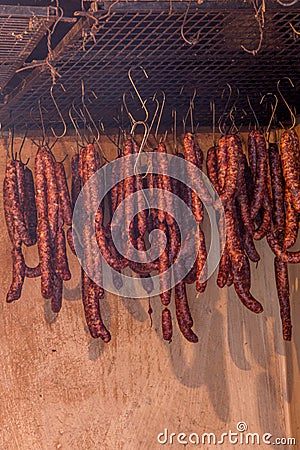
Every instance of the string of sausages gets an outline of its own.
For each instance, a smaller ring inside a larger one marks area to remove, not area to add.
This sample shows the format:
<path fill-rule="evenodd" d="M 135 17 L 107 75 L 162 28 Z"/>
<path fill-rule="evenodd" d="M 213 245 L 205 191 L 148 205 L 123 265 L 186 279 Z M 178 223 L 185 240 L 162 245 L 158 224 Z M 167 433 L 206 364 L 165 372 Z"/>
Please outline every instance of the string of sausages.
<path fill-rule="evenodd" d="M 211 195 L 202 180 L 196 179 L 193 167 L 203 171 L 204 156 L 193 133 L 186 133 L 183 142 L 183 153 L 177 155 L 186 161 L 186 175 L 190 185 L 198 184 L 201 195 L 167 173 L 172 173 L 165 145 L 162 141 L 153 151 L 161 156 L 161 173 L 156 174 L 149 170 L 142 174 L 131 174 L 126 163 L 112 168 L 112 187 L 99 206 L 97 183 L 89 183 L 84 196 L 84 208 L 79 223 L 72 227 L 72 217 L 76 202 L 83 187 L 102 165 L 99 153 L 93 145 L 87 145 L 71 157 L 71 188 L 69 192 L 64 164 L 56 161 L 51 151 L 45 147 L 39 147 L 36 154 L 33 174 L 27 165 L 15 158 L 7 160 L 3 189 L 5 219 L 12 248 L 12 281 L 6 300 L 12 302 L 20 298 L 25 277 L 41 277 L 41 295 L 50 301 L 52 310 L 57 314 L 62 307 L 63 283 L 71 278 L 67 254 L 66 241 L 75 255 L 75 249 L 81 249 L 81 263 L 87 270 L 81 269 L 82 298 L 86 322 L 91 336 L 109 343 L 111 336 L 102 318 L 101 309 L 105 293 L 101 285 L 102 270 L 100 252 L 92 246 L 91 232 L 95 232 L 96 241 L 104 260 L 114 269 L 113 282 L 117 291 L 122 288 L 122 271 L 128 267 L 140 277 L 145 292 L 150 296 L 153 290 L 152 274 L 156 272 L 160 280 L 160 297 L 162 305 L 162 337 L 171 343 L 174 327 L 170 306 L 172 301 L 171 272 L 179 269 L 173 267 L 183 243 L 181 233 L 174 217 L 174 206 L 171 193 L 183 200 L 193 213 L 197 226 L 198 252 L 192 265 L 187 254 L 184 263 L 187 275 L 174 286 L 174 306 L 179 330 L 188 342 L 199 342 L 192 328 L 194 323 L 185 285 L 194 283 L 198 296 L 205 291 L 207 284 L 207 254 L 205 236 L 203 231 L 204 207 L 202 201 L 215 207 L 220 226 L 225 225 L 226 235 L 220 234 L 220 244 L 223 249 L 218 269 L 217 284 L 220 288 L 233 285 L 237 296 L 245 307 L 255 313 L 262 313 L 263 306 L 251 293 L 251 262 L 257 265 L 261 259 L 254 242 L 265 237 L 274 255 L 274 268 L 284 340 L 291 340 L 291 325 L 288 263 L 300 263 L 300 251 L 289 250 L 297 241 L 300 211 L 299 144 L 297 134 L 291 129 L 282 134 L 279 147 L 275 144 L 267 144 L 261 130 L 249 132 L 247 152 L 243 151 L 242 140 L 236 135 L 222 136 L 216 145 L 208 150 L 206 158 L 207 174 L 219 198 L 219 203 Z M 155 229 L 159 230 L 159 256 L 152 262 L 132 261 L 131 252 L 135 249 L 144 253 L 148 246 L 146 235 Z M 34 268 L 26 266 L 23 249 L 36 244 L 40 263 Z M 129 136 L 118 158 L 138 154 L 140 150 L 133 138 Z M 139 195 L 124 208 L 124 200 L 144 189 L 148 189 L 150 205 L 158 190 L 157 208 L 148 207 L 145 195 Z M 111 237 L 115 231 L 122 234 L 123 242 L 130 241 L 125 254 L 120 254 Z M 127 231 L 113 217 L 118 207 L 121 211 L 120 217 L 128 219 L 129 227 Z M 188 226 L 184 215 L 179 212 L 181 224 Z M 219 214 L 220 203 L 226 214 Z"/>

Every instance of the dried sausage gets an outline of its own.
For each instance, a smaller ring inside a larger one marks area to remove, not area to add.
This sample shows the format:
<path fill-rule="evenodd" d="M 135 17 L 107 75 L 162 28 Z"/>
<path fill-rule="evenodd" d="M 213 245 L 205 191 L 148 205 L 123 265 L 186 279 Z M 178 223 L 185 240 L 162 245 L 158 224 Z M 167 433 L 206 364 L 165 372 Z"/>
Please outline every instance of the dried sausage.
<path fill-rule="evenodd" d="M 281 261 L 279 258 L 275 257 L 274 260 L 275 276 L 277 291 L 278 298 L 280 306 L 280 314 L 282 323 L 282 327 L 283 339 L 289 341 L 291 340 L 292 330 L 291 318 L 290 313 L 290 295 L 289 291 L 288 268 L 287 263 Z"/>
<path fill-rule="evenodd" d="M 173 341 L 172 340 L 172 336 L 173 332 L 172 331 L 172 322 L 171 313 L 169 309 L 168 308 L 164 308 L 164 309 L 162 312 L 162 329 L 163 339 L 169 342 Z"/>
<path fill-rule="evenodd" d="M 59 207 L 61 210 L 61 214 L 66 225 L 71 226 L 72 224 L 72 207 L 67 181 L 65 170 L 63 164 L 59 162 L 55 162 L 55 166 L 57 185 L 59 197 Z"/>
<path fill-rule="evenodd" d="M 25 276 L 25 264 L 23 255 L 20 248 L 13 248 L 12 252 L 13 266 L 13 271 L 12 282 L 6 297 L 6 301 L 9 303 L 19 299 L 21 295 L 23 285 Z"/>
<path fill-rule="evenodd" d="M 284 178 L 286 184 L 286 188 L 290 191 L 293 205 L 296 212 L 300 213 L 300 187 L 298 165 L 299 153 L 299 149 L 295 146 L 295 142 L 296 136 L 294 131 L 290 130 L 284 132 L 281 138 L 280 143 L 280 150 L 282 167 Z"/>

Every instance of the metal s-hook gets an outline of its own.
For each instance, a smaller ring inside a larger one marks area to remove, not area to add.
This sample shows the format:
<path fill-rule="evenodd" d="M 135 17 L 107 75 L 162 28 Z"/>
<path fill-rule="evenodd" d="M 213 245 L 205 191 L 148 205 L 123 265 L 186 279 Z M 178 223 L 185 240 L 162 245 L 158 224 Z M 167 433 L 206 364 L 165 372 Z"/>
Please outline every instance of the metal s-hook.
<path fill-rule="evenodd" d="M 172 109 L 172 110 L 173 128 L 172 126 L 173 142 L 174 150 L 176 155 L 178 155 L 177 138 L 177 112 L 175 108 Z"/>
<path fill-rule="evenodd" d="M 142 107 L 145 112 L 145 117 L 143 121 L 143 122 L 147 122 L 149 115 L 148 111 L 145 105 L 147 100 L 143 100 L 137 88 L 136 84 L 133 80 L 131 73 L 133 69 L 134 68 L 130 68 L 128 71 L 128 77 L 140 102 Z M 126 110 L 133 124 L 137 122 L 129 111 L 127 107 L 125 97 L 126 99 L 126 93 L 124 93 L 123 96 L 123 102 Z M 150 78 L 149 77 L 145 69 L 141 66 L 138 67 L 142 70 L 142 71 L 146 79 Z"/>
<path fill-rule="evenodd" d="M 90 131 L 91 131 L 96 143 L 98 143 L 100 139 L 100 132 L 88 109 L 85 102 L 85 89 L 84 82 L 85 81 L 81 80 L 81 89 L 82 93 L 81 98 L 82 104 L 84 109 L 87 114 L 90 121 L 96 132 L 96 135 L 92 132 L 91 127 L 89 127 Z"/>
<path fill-rule="evenodd" d="M 78 125 L 71 112 L 73 107 L 74 110 L 74 106 L 72 102 L 72 105 L 69 110 L 68 114 L 75 130 L 76 135 L 77 139 L 77 144 L 79 144 L 78 142 L 78 138 L 80 138 L 83 146 L 84 144 L 84 139 L 81 135 L 79 131 L 79 129 Z"/>
<path fill-rule="evenodd" d="M 135 129 L 138 125 L 142 125 L 144 128 L 144 133 L 140 146 L 138 153 L 137 158 L 134 165 L 134 173 L 137 174 L 136 170 L 138 162 L 139 162 L 140 156 L 146 143 L 148 136 L 148 126 L 146 122 L 142 121 L 136 121 L 133 125 L 131 129 L 130 133 L 132 136 L 135 130 Z"/>
<path fill-rule="evenodd" d="M 184 27 L 186 23 L 188 14 L 192 0 L 189 0 L 189 2 L 186 11 L 184 15 L 183 21 L 180 30 L 181 36 L 185 43 L 186 43 L 191 46 L 196 45 L 199 41 L 200 33 L 200 29 L 194 36 L 191 40 L 189 40 L 185 37 L 184 32 Z"/>
<path fill-rule="evenodd" d="M 216 115 L 215 106 L 215 102 L 216 101 L 212 100 L 210 102 L 210 108 L 212 115 L 212 130 L 213 146 L 216 147 Z"/>
<path fill-rule="evenodd" d="M 158 140 L 158 132 L 162 117 L 162 116 L 164 109 L 166 98 L 165 92 L 163 90 L 161 91 L 162 95 L 162 101 L 158 118 L 156 127 L 154 136 L 156 141 Z M 154 99 L 156 99 L 157 93 L 157 91 L 154 96 Z"/>
<path fill-rule="evenodd" d="M 283 78 L 277 81 L 277 90 L 283 101 L 290 113 L 292 121 L 292 124 L 290 128 L 287 129 L 291 130 L 295 126 L 296 122 L 296 117 L 294 113 L 282 93 L 279 87 L 282 80 L 287 79 L 292 87 L 294 88 L 295 87 L 293 82 L 292 81 L 289 77 L 283 77 Z"/>
<path fill-rule="evenodd" d="M 230 102 L 232 95 L 232 88 L 230 84 L 228 83 L 226 83 L 226 87 L 227 86 L 229 90 L 229 94 L 225 105 L 223 113 L 221 115 L 218 120 L 218 127 L 221 134 L 221 135 L 225 135 L 226 134 L 226 130 L 224 130 L 225 123 L 228 116 L 228 112 L 227 112 Z M 225 89 L 224 87 L 221 97 L 223 100 Z"/>
<path fill-rule="evenodd" d="M 263 96 L 260 101 L 260 104 L 262 104 L 267 96 L 273 96 L 275 99 L 275 105 L 271 104 L 271 109 L 272 111 L 270 119 L 265 132 L 266 136 L 268 136 L 275 114 L 278 104 L 278 98 L 276 94 L 272 93 L 268 93 L 264 95 Z"/>
<path fill-rule="evenodd" d="M 191 131 L 193 135 L 194 133 L 194 126 L 193 113 L 195 105 L 194 106 L 194 101 L 196 97 L 197 93 L 197 89 L 195 87 L 193 93 L 193 94 L 189 101 L 189 107 L 185 116 L 183 119 L 182 118 L 184 134 L 185 134 L 186 124 L 188 117 L 189 115 L 190 117 Z M 184 90 L 184 86 L 183 86 L 180 91 L 180 94 L 181 96 Z"/>
<path fill-rule="evenodd" d="M 52 85 L 50 89 L 50 95 L 54 104 L 58 114 L 61 120 L 63 127 L 63 132 L 61 135 L 57 135 L 54 130 L 53 127 L 50 128 L 54 136 L 58 139 L 59 139 L 65 136 L 67 130 L 67 126 L 63 116 L 54 97 L 53 91 L 54 85 Z M 65 92 L 65 90 L 62 84 L 60 84 L 61 87 L 64 92 Z"/>
<path fill-rule="evenodd" d="M 247 101 L 251 111 L 254 117 L 256 124 L 258 130 L 260 127 L 260 125 L 258 119 L 254 110 L 250 101 L 250 99 L 248 95 L 247 96 Z"/>

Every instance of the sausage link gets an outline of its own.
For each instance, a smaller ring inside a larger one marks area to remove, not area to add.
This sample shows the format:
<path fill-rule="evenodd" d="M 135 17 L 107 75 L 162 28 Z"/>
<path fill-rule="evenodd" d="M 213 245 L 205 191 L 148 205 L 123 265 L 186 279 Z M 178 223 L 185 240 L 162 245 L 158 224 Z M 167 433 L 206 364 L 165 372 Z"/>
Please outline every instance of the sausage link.
<path fill-rule="evenodd" d="M 72 205 L 68 188 L 66 175 L 63 163 L 55 162 L 55 166 L 57 186 L 59 195 L 59 206 L 64 222 L 68 226 L 72 226 Z"/>
<path fill-rule="evenodd" d="M 281 261 L 279 258 L 275 257 L 274 260 L 275 277 L 276 283 L 277 292 L 280 308 L 280 313 L 282 324 L 282 329 L 283 339 L 289 341 L 291 340 L 292 332 L 292 327 L 290 311 L 290 294 L 289 289 L 288 268 L 287 263 Z"/>
<path fill-rule="evenodd" d="M 38 248 L 41 272 L 41 291 L 44 298 L 51 298 L 52 296 L 53 275 L 52 258 L 52 244 L 53 240 L 51 238 L 50 227 L 48 219 L 47 194 L 47 186 L 44 155 L 46 150 L 42 147 L 40 147 L 35 158 L 35 171 L 36 199 L 36 203 L 38 216 L 37 237 Z"/>
<path fill-rule="evenodd" d="M 196 289 L 199 293 L 203 293 L 205 291 L 207 284 L 207 267 L 206 263 L 207 257 L 207 253 L 205 241 L 205 236 L 199 225 L 199 248 L 197 256 L 197 272 Z"/>
<path fill-rule="evenodd" d="M 160 254 L 158 262 L 158 269 L 160 280 L 160 295 L 161 301 L 164 306 L 168 306 L 170 302 L 171 298 L 171 291 L 169 288 L 169 277 L 167 272 L 169 265 L 169 248 L 167 243 L 163 250 L 163 241 L 160 235 L 158 242 L 159 247 L 160 251 Z M 159 223 L 159 230 L 167 237 L 167 226 L 163 223 Z"/>
<path fill-rule="evenodd" d="M 255 130 L 253 130 L 249 132 L 248 137 L 248 150 L 249 166 L 253 180 L 256 176 L 257 166 L 257 150 L 256 145 Z"/>
<path fill-rule="evenodd" d="M 218 274 L 217 279 L 217 283 L 218 287 L 222 288 L 225 286 L 228 279 L 228 276 L 230 268 L 230 259 L 227 247 L 226 245 L 225 248 L 221 257 L 219 264 Z"/>
<path fill-rule="evenodd" d="M 279 231 L 280 232 L 284 229 L 285 225 L 284 197 L 284 182 L 281 164 L 278 148 L 276 144 L 269 144 L 269 160 L 271 181 L 272 193 L 272 219 L 275 231 Z"/>
<path fill-rule="evenodd" d="M 265 192 L 265 196 L 263 202 L 262 222 L 261 223 L 258 229 L 254 232 L 253 236 L 255 240 L 260 240 L 265 237 L 268 232 L 270 231 L 272 219 L 272 212 L 270 200 L 269 200 L 267 192 Z"/>
<path fill-rule="evenodd" d="M 7 162 L 4 183 L 4 198 L 6 214 L 6 220 L 10 223 L 9 227 L 13 223 L 16 229 L 16 241 L 21 240 L 27 245 L 32 245 L 32 241 L 29 234 L 25 224 L 23 211 L 19 195 L 19 189 L 17 173 L 17 165 L 19 168 L 19 162 L 17 161 L 11 160 Z M 24 189 L 24 186 L 21 188 Z"/>
<path fill-rule="evenodd" d="M 287 263 L 296 264 L 300 263 L 300 251 L 292 252 L 285 250 L 283 250 L 282 246 L 272 232 L 267 233 L 267 240 L 270 247 L 274 254 L 282 261 Z"/>
<path fill-rule="evenodd" d="M 236 199 L 239 207 L 240 216 L 244 226 L 248 233 L 252 236 L 254 230 L 254 226 L 253 221 L 251 215 L 251 209 L 248 195 L 247 190 L 245 178 L 245 168 L 247 161 L 245 155 L 241 155 L 240 167 L 238 175 L 237 186 L 237 195 Z"/>
<path fill-rule="evenodd" d="M 25 277 L 30 278 L 36 278 L 40 276 L 41 276 L 41 268 L 39 263 L 37 266 L 33 267 L 27 267 L 29 266 L 25 265 Z"/>
<path fill-rule="evenodd" d="M 293 206 L 298 214 L 300 211 L 300 192 L 299 173 L 298 169 L 299 149 L 295 147 L 295 133 L 291 130 L 287 130 L 289 131 L 284 132 L 281 138 L 280 143 L 280 151 L 282 167 L 284 178 L 286 184 L 286 188 L 290 191 L 292 200 Z M 296 154 L 298 155 L 296 159 Z"/>
<path fill-rule="evenodd" d="M 264 136 L 260 131 L 256 130 L 254 133 L 256 148 L 257 157 L 256 155 L 256 169 L 254 185 L 254 191 L 252 200 L 251 205 L 251 216 L 254 221 L 262 205 L 265 196 L 265 192 L 267 188 L 267 155 L 266 144 Z"/>
<path fill-rule="evenodd" d="M 217 166 L 218 170 L 217 175 L 217 183 L 221 192 L 223 191 L 225 184 L 227 169 L 228 161 L 227 150 L 228 152 L 227 146 L 226 137 L 223 139 L 219 141 L 221 141 L 217 147 L 216 148 Z"/>
<path fill-rule="evenodd" d="M 172 326 L 172 319 L 170 310 L 168 308 L 164 308 L 164 309 L 162 312 L 162 331 L 163 339 L 169 342 L 169 344 L 172 340 L 172 333 L 173 335 Z"/>
<path fill-rule="evenodd" d="M 215 190 L 219 193 L 218 171 L 217 156 L 217 148 L 215 147 L 210 147 L 207 153 L 206 164 L 207 174 Z"/>
<path fill-rule="evenodd" d="M 237 135 L 229 135 L 222 137 L 219 141 L 218 146 L 220 147 L 225 145 L 227 148 L 227 156 L 228 160 L 225 180 L 224 187 L 222 191 L 220 189 L 220 198 L 223 205 L 227 205 L 225 204 L 232 199 L 235 193 L 237 184 L 239 169 L 241 158 L 241 142 Z"/>
<path fill-rule="evenodd" d="M 66 244 L 65 233 L 62 227 L 59 227 L 57 231 L 57 236 L 55 244 L 55 271 L 61 280 L 66 281 L 71 280 L 71 275 L 68 262 L 66 250 Z"/>
<path fill-rule="evenodd" d="M 285 225 L 284 229 L 283 248 L 284 250 L 288 249 L 294 245 L 297 239 L 298 231 L 298 215 L 293 206 L 291 191 L 287 189 L 285 191 Z"/>
<path fill-rule="evenodd" d="M 239 271 L 236 266 L 232 261 L 232 265 L 233 281 L 235 290 L 239 298 L 246 308 L 255 313 L 259 313 L 263 312 L 263 308 L 261 304 L 254 298 L 250 292 L 250 267 L 249 262 L 247 257 L 245 256 L 243 260 L 243 265 Z"/>
<path fill-rule="evenodd" d="M 37 241 L 37 236 L 36 232 L 37 228 L 37 211 L 36 207 L 35 196 L 34 181 L 32 171 L 28 167 L 24 167 L 24 190 L 25 194 L 24 199 L 24 218 L 25 224 L 29 234 L 33 246 Z"/>
<path fill-rule="evenodd" d="M 12 282 L 6 297 L 6 301 L 9 303 L 19 299 L 21 295 L 23 285 L 25 276 L 25 263 L 23 255 L 21 249 L 13 248 L 12 253 L 13 267 Z"/>
<path fill-rule="evenodd" d="M 46 182 L 47 208 L 48 218 L 50 230 L 51 241 L 54 242 L 56 238 L 58 226 L 58 220 L 59 198 L 58 189 L 56 175 L 55 163 L 53 158 L 49 151 L 43 147 L 39 150 L 41 150 L 41 156 L 44 162 L 44 169 Z"/>
<path fill-rule="evenodd" d="M 191 194 L 192 198 L 192 209 L 195 219 L 198 224 L 201 224 L 203 220 L 203 205 L 201 199 L 206 202 L 211 203 L 211 198 L 204 184 L 202 179 L 198 178 L 195 181 L 194 177 L 195 175 L 192 166 L 188 164 L 187 166 L 187 170 L 190 181 L 193 183 L 197 182 L 200 191 L 196 194 L 193 190 Z M 198 167 L 198 163 L 197 156 L 195 150 L 195 141 L 194 136 L 190 133 L 186 133 L 184 140 L 184 156 L 186 161 Z"/>
<path fill-rule="evenodd" d="M 244 230 L 243 241 L 245 251 L 247 255 L 252 262 L 256 262 L 256 263 L 260 261 L 260 256 L 256 249 L 253 239 L 253 237 L 249 234 L 247 230 Z"/>
<path fill-rule="evenodd" d="M 193 320 L 190 311 L 187 299 L 185 283 L 181 280 L 175 287 L 175 299 L 176 315 L 179 328 L 184 337 L 190 342 L 197 343 L 198 339 L 197 335 L 193 332 L 192 328 L 193 324 Z"/>
<path fill-rule="evenodd" d="M 99 300 L 99 288 L 87 275 L 82 268 L 82 296 L 84 309 L 86 320 L 90 333 L 93 338 L 101 337 L 102 340 L 106 343 L 110 341 L 111 337 L 109 332 L 103 323 L 100 311 Z"/>
<path fill-rule="evenodd" d="M 61 311 L 62 303 L 63 287 L 63 283 L 61 278 L 55 274 L 54 273 L 53 282 L 53 295 L 51 299 L 51 310 L 55 313 L 59 313 L 60 309 Z"/>

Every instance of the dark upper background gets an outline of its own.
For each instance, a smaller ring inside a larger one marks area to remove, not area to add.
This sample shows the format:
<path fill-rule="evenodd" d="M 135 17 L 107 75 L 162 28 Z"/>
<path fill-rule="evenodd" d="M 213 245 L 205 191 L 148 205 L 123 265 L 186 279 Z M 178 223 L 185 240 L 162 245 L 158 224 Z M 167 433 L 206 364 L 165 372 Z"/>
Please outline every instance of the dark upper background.
<path fill-rule="evenodd" d="M 50 61 L 57 72 L 53 92 L 65 119 L 69 120 L 68 111 L 72 103 L 79 109 L 81 105 L 81 79 L 85 85 L 85 100 L 94 119 L 103 121 L 106 128 L 116 127 L 118 121 L 126 128 L 128 120 L 121 107 L 123 92 L 127 93 L 128 106 L 135 117 L 143 119 L 143 113 L 135 95 L 131 98 L 130 94 L 133 90 L 128 78 L 128 69 L 133 68 L 132 75 L 135 80 L 151 116 L 155 104 L 152 100 L 154 93 L 161 99 L 163 90 L 166 95 L 166 103 L 162 118 L 162 128 L 170 129 L 172 125 L 172 110 L 177 109 L 178 128 L 189 107 L 189 100 L 196 88 L 197 93 L 194 103 L 194 124 L 203 127 L 212 127 L 210 101 L 215 100 L 217 118 L 221 115 L 226 102 L 227 87 L 222 100 L 222 93 L 228 82 L 233 91 L 228 110 L 236 102 L 233 116 L 237 125 L 253 126 L 255 121 L 247 101 L 248 95 L 261 125 L 267 124 L 270 113 L 270 103 L 258 104 L 263 94 L 276 92 L 276 83 L 280 78 L 283 92 L 290 104 L 299 112 L 300 70 L 299 52 L 300 48 L 300 36 L 293 32 L 290 24 L 300 31 L 300 1 L 291 7 L 280 6 L 276 1 L 266 1 L 264 36 L 261 48 L 256 56 L 246 53 L 240 46 L 255 49 L 259 40 L 258 28 L 251 2 L 231 1 L 214 2 L 207 0 L 200 4 L 191 1 L 183 33 L 191 41 L 199 31 L 199 41 L 193 45 L 189 45 L 181 38 L 181 29 L 188 3 L 184 2 L 148 2 L 143 0 L 136 2 L 118 2 L 107 15 L 108 3 L 98 3 L 98 12 L 94 15 L 99 20 L 96 31 L 91 28 L 95 21 L 84 17 L 73 16 L 75 11 L 81 11 L 81 1 L 62 1 L 58 2 L 64 13 L 64 19 L 72 18 L 77 21 L 62 20 L 56 27 L 51 39 L 53 54 Z M 22 131 L 25 127 L 36 128 L 39 121 L 38 101 L 40 100 L 46 126 L 54 125 L 60 131 L 59 118 L 49 93 L 52 81 L 50 67 L 44 64 L 12 75 L 0 91 L 0 119 L 4 130 L 15 124 L 16 130 Z M 18 1 L 0 1 L 0 82 L 2 70 L 17 69 L 43 62 L 47 56 L 47 45 L 45 19 L 40 18 L 41 25 L 39 29 L 30 33 L 19 33 L 30 26 L 30 14 L 27 7 L 57 6 L 55 1 Z M 23 22 L 18 25 L 18 18 L 1 16 L 2 5 L 18 5 L 24 13 Z M 290 121 L 288 110 L 280 98 L 276 116 L 277 125 L 281 120 L 288 125 Z M 20 49 L 17 61 L 13 60 L 12 51 L 19 45 Z M 146 80 L 138 65 L 145 67 L 149 76 Z M 290 77 L 295 85 L 293 89 L 283 77 Z M 84 2 L 87 11 L 92 2 Z M 29 51 L 24 53 L 26 38 Z"/>

